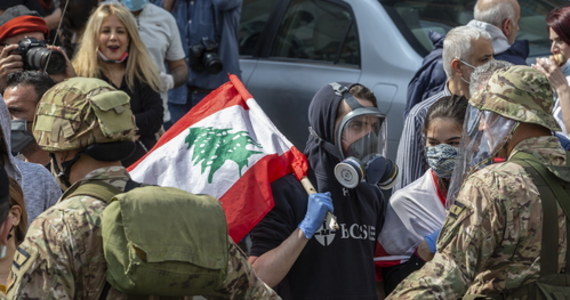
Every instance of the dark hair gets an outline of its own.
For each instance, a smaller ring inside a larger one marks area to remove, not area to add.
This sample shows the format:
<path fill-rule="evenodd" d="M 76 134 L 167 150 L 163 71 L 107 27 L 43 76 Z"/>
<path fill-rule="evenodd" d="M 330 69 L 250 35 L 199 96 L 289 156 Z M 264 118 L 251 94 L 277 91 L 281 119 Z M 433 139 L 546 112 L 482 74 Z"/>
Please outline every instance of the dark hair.
<path fill-rule="evenodd" d="M 349 93 L 355 97 L 366 100 L 370 101 L 375 105 L 377 105 L 377 100 L 373 92 L 368 88 L 360 84 L 355 84 L 350 88 Z"/>
<path fill-rule="evenodd" d="M 565 7 L 559 8 L 550 11 L 546 18 L 546 22 L 548 27 L 552 28 L 554 32 L 556 32 L 562 41 L 563 41 L 570 46 L 570 5 Z"/>
<path fill-rule="evenodd" d="M 11 87 L 22 84 L 27 85 L 33 86 L 38 98 L 36 102 L 41 98 L 46 91 L 55 85 L 55 81 L 49 77 L 47 73 L 39 71 L 24 71 L 22 72 L 17 72 L 9 74 L 6 87 Z"/>
<path fill-rule="evenodd" d="M 467 108 L 468 100 L 463 96 L 451 95 L 453 96 L 446 96 L 441 98 L 431 105 L 431 106 L 428 110 L 424 124 L 424 133 L 426 133 L 429 126 L 432 120 L 439 118 L 445 118 L 452 119 L 462 125 L 465 119 L 466 110 Z"/>

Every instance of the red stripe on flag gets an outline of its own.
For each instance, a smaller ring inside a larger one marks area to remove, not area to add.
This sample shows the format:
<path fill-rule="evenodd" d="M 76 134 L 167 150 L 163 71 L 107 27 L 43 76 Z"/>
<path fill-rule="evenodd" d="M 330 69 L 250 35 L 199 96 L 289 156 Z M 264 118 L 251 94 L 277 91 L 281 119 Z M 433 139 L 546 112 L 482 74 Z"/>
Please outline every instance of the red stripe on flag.
<path fill-rule="evenodd" d="M 220 199 L 221 204 L 225 212 L 230 235 L 235 242 L 239 242 L 246 234 L 253 229 L 274 206 L 273 197 L 271 187 L 272 182 L 292 172 L 292 165 L 302 166 L 302 161 L 306 161 L 303 155 L 294 147 L 280 156 L 276 154 L 265 156 L 251 168 L 246 171 L 240 178 Z"/>
<path fill-rule="evenodd" d="M 252 97 L 235 75 L 230 75 L 230 80 L 210 93 L 188 112 L 161 136 L 153 148 L 137 161 L 127 168 L 128 172 L 132 170 L 151 153 L 184 131 L 197 122 L 223 109 L 236 105 L 241 105 L 245 110 L 249 109 L 245 101 Z M 241 83 L 237 86 L 234 86 L 237 82 Z M 247 95 L 249 98 L 242 98 Z"/>

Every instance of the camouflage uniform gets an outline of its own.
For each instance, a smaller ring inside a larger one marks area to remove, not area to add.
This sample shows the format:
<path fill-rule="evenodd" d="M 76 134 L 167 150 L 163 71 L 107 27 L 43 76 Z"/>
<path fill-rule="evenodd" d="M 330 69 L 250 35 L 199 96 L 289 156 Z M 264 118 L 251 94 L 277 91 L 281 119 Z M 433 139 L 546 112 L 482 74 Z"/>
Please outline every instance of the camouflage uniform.
<path fill-rule="evenodd" d="M 456 299 L 468 295 L 498 295 L 503 292 L 514 289 L 538 279 L 540 275 L 540 257 L 542 238 L 542 205 L 538 189 L 525 169 L 518 164 L 508 161 L 488 166 L 474 173 L 465 181 L 449 214 L 440 234 L 434 259 L 404 280 L 387 299 Z M 553 103 L 547 78 L 527 67 L 514 67 L 506 71 L 495 73 L 488 84 L 487 89 L 471 98 L 469 103 L 481 110 L 489 110 L 516 121 L 539 124 L 552 130 L 557 127 L 551 115 L 546 115 Z M 566 164 L 566 154 L 555 136 L 540 136 L 526 139 L 518 143 L 510 153 L 510 158 L 518 152 L 528 152 L 545 165 L 561 166 Z M 566 218 L 562 210 L 558 207 L 559 244 L 558 265 L 561 271 L 564 266 L 567 246 L 566 235 Z M 502 100 L 493 99 L 493 94 L 502 96 Z M 520 92 L 526 86 L 530 92 Z M 535 98 L 524 96 L 539 95 Z"/>
<path fill-rule="evenodd" d="M 89 196 L 75 196 L 63 200 L 39 216 L 31 225 L 25 240 L 20 246 L 15 257 L 12 269 L 14 283 L 9 288 L 8 294 L 10 299 L 98 299 L 105 284 L 106 263 L 103 254 L 100 221 L 100 217 L 105 207 L 105 202 Z M 231 243 L 227 247 L 230 253 L 228 265 L 228 275 L 224 289 L 217 292 L 232 299 L 278 299 L 275 293 L 255 276 L 244 255 L 235 244 Z M 86 175 L 85 180 L 100 180 L 112 185 L 123 191 L 129 177 L 124 167 L 109 167 L 95 170 Z M 111 288 L 106 299 L 127 299 L 127 295 L 121 293 Z"/>
<path fill-rule="evenodd" d="M 67 198 L 65 193 L 59 202 L 36 218 L 29 228 L 25 240 L 19 247 L 15 254 L 8 294 L 9 299 L 99 299 L 105 286 L 107 264 L 104 258 L 101 231 L 101 215 L 106 206 L 105 202 L 90 196 L 80 195 Z M 95 143 L 132 140 L 134 133 L 134 125 L 128 103 L 124 101 L 124 93 L 114 91 L 108 84 L 96 79 L 74 78 L 57 85 L 46 93 L 39 104 L 38 113 L 34 122 L 34 134 L 41 147 L 49 151 L 58 151 L 80 149 Z M 228 242 L 228 264 L 227 275 L 222 288 L 212 292 L 216 296 L 208 299 L 280 299 L 273 290 L 256 277 L 243 252 L 234 243 Z M 87 181 L 102 181 L 124 191 L 127 182 L 130 178 L 124 167 L 117 166 L 94 169 L 68 189 L 68 193 Z M 111 288 L 105 299 L 134 299 Z M 144 296 L 135 299 L 158 299 L 160 298 Z M 113 123 L 116 118 L 123 119 Z"/>

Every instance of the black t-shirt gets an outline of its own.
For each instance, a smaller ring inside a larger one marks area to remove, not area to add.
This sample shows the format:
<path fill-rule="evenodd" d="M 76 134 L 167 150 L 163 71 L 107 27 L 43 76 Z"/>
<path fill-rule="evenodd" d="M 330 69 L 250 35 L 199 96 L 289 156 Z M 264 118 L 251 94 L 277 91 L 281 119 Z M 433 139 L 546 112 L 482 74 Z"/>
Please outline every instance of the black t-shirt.
<path fill-rule="evenodd" d="M 287 275 L 275 289 L 283 299 L 376 299 L 374 266 L 373 261 L 375 244 L 383 222 L 384 204 L 382 195 L 376 187 L 366 184 L 362 184 L 356 189 L 333 195 L 334 213 L 341 229 L 336 231 L 319 230 L 308 243 Z M 276 247 L 288 238 L 305 216 L 307 201 L 307 195 L 301 185 L 291 174 L 276 181 L 272 184 L 275 206 L 251 233 L 252 245 L 251 256 L 259 256 Z"/>
<path fill-rule="evenodd" d="M 135 117 L 136 125 L 138 129 L 137 133 L 140 137 L 136 144 L 135 152 L 128 158 L 122 161 L 122 164 L 127 167 L 143 156 L 146 152 L 152 148 L 157 141 L 156 134 L 162 126 L 164 109 L 159 93 L 152 89 L 148 84 L 135 80 L 133 90 L 129 89 L 124 77 L 120 87 L 115 87 L 127 93 L 130 98 L 131 109 Z M 115 86 L 106 76 L 102 75 L 102 79 Z"/>

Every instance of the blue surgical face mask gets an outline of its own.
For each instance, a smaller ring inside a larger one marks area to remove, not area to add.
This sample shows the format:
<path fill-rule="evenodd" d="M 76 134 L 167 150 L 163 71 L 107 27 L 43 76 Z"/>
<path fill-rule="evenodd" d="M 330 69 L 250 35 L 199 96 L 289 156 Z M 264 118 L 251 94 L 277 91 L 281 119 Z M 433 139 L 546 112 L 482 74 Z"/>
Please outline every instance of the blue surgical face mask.
<path fill-rule="evenodd" d="M 149 0 L 121 0 L 121 1 L 129 10 L 133 12 L 138 11 L 144 9 L 149 2 Z"/>
<path fill-rule="evenodd" d="M 435 173 L 439 178 L 450 178 L 455 167 L 456 161 L 457 156 L 459 151 L 457 147 L 454 147 L 447 144 L 440 144 L 435 146 L 427 147 L 426 153 L 428 164 Z"/>

